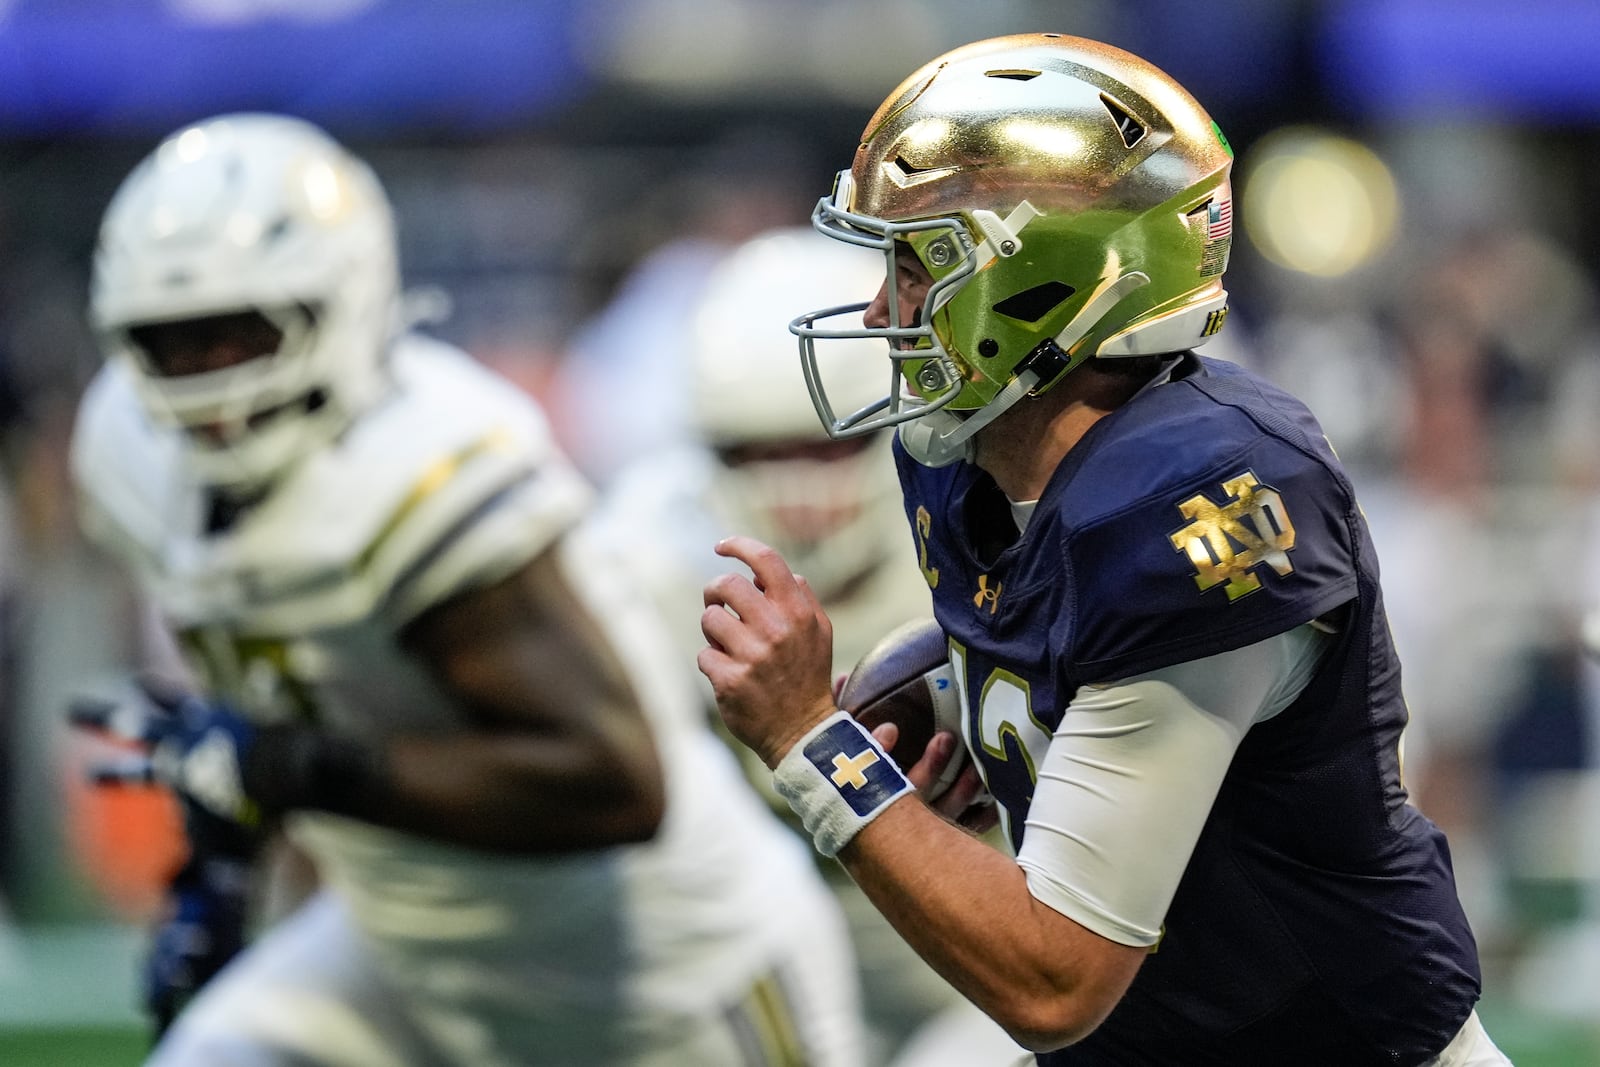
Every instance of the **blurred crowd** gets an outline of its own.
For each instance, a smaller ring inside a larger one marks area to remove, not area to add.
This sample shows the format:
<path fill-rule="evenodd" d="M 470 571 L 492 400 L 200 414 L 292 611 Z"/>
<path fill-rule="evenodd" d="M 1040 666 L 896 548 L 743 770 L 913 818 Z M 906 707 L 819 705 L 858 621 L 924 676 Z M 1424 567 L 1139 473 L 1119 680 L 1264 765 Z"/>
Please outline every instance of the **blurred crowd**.
<path fill-rule="evenodd" d="M 1383 163 L 1393 184 L 1394 222 L 1359 260 L 1338 274 L 1314 274 L 1266 255 L 1267 230 L 1251 226 L 1251 197 L 1267 195 L 1264 128 L 1233 137 L 1245 238 L 1234 243 L 1229 328 L 1208 353 L 1249 364 L 1307 400 L 1358 483 L 1377 544 L 1412 717 L 1405 748 L 1406 779 L 1421 808 L 1446 829 L 1493 993 L 1580 1020 L 1600 1019 L 1600 659 L 1583 641 L 1583 621 L 1600 600 L 1600 251 L 1585 237 L 1600 231 L 1592 196 L 1568 179 L 1595 147 L 1593 131 L 1552 139 L 1513 126 L 1465 127 L 1419 136 L 1377 126 L 1345 132 Z M 802 225 L 866 115 L 819 107 L 817 120 L 738 124 L 701 110 L 694 134 L 609 143 L 535 134 L 451 142 L 355 140 L 394 196 L 416 316 L 541 398 L 572 456 L 604 490 L 629 462 L 688 439 L 689 307 L 720 257 L 769 226 Z M 75 782 L 61 709 L 75 687 L 163 653 L 127 585 L 80 540 L 66 481 L 65 444 L 78 394 L 99 360 L 82 316 L 94 222 L 116 182 L 149 143 L 132 139 L 17 144 L 0 150 L 0 743 L 0 925 L 143 920 L 151 903 L 148 852 L 106 842 L 93 801 Z"/>

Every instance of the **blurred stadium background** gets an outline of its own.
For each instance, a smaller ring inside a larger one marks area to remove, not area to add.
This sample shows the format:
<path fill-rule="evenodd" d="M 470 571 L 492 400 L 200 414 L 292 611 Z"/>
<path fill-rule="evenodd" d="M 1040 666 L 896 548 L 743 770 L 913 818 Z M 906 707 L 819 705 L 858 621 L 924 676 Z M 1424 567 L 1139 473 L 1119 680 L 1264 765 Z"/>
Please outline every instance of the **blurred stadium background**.
<path fill-rule="evenodd" d="M 1521 1067 L 1600 1065 L 1600 673 L 1581 650 L 1580 618 L 1600 597 L 1600 63 L 1600 4 L 1576 0 L 854 0 L 0 0 L 0 966 L 0 1065 L 106 1067 L 137 1063 L 144 1046 L 135 975 L 156 872 L 171 858 L 170 814 L 154 794 L 92 795 L 77 783 L 84 752 L 61 724 L 67 697 L 152 654 L 151 626 L 120 580 L 75 535 L 63 449 L 76 397 L 98 360 L 81 318 L 94 228 L 113 187 L 161 135 L 188 120 L 235 109 L 281 110 L 316 120 L 370 159 L 394 196 L 417 313 L 439 318 L 436 330 L 541 395 L 577 458 L 603 483 L 626 458 L 681 432 L 681 310 L 710 263 L 733 242 L 773 223 L 802 222 L 882 95 L 922 61 L 964 40 L 1032 29 L 1096 36 L 1146 56 L 1184 82 L 1210 109 L 1236 148 L 1243 229 L 1229 275 L 1234 314 L 1215 351 L 1259 368 L 1307 398 L 1355 474 L 1379 545 L 1413 713 L 1406 772 L 1421 806 L 1448 829 L 1486 966 L 1485 1020 Z"/>

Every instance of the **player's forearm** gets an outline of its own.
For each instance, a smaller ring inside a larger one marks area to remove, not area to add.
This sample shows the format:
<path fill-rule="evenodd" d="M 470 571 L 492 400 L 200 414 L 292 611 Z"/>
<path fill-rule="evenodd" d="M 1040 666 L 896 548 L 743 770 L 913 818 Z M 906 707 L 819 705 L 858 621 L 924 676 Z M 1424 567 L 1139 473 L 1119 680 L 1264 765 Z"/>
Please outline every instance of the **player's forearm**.
<path fill-rule="evenodd" d="M 555 853 L 638 842 L 654 836 L 664 812 L 664 786 L 653 748 L 647 743 L 597 747 L 592 740 L 485 731 L 452 735 L 399 737 L 375 747 L 307 728 L 289 727 L 264 737 L 267 766 L 247 772 L 246 788 L 267 808 L 323 810 L 470 848 L 524 854 Z"/>
<path fill-rule="evenodd" d="M 531 853 L 562 852 L 640 842 L 651 838 L 659 827 L 665 808 L 664 782 L 653 748 L 646 744 L 631 751 L 599 750 L 588 744 L 540 736 L 479 733 L 446 738 L 407 738 L 392 743 L 388 755 L 398 827 L 475 847 Z"/>
<path fill-rule="evenodd" d="M 895 803 L 855 838 L 838 856 L 856 881 L 912 947 L 944 977 L 1026 1047 L 1040 1052 L 1075 1042 L 1092 1031 L 1118 1001 L 1144 958 L 1144 951 L 1108 942 L 1032 898 L 1023 874 L 1011 858 L 957 828 L 912 798 Z"/>

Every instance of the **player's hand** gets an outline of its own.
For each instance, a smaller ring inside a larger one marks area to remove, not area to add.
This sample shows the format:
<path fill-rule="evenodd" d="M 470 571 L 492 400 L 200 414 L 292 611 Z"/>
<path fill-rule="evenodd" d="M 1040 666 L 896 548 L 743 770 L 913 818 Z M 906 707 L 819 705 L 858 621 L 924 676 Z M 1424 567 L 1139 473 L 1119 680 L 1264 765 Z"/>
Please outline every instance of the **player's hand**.
<path fill-rule="evenodd" d="M 94 765 L 90 773 L 98 783 L 133 782 L 159 782 L 174 790 L 180 797 L 218 818 L 247 827 L 255 827 L 262 821 L 258 806 L 243 792 L 241 766 L 256 738 L 256 728 L 244 718 L 222 706 L 145 677 L 129 688 L 121 699 L 86 698 L 73 702 L 68 715 L 73 726 L 98 733 L 131 748 L 126 758 Z"/>
<path fill-rule="evenodd" d="M 835 711 L 831 684 L 832 626 L 809 584 L 794 574 L 777 551 L 749 537 L 734 536 L 716 545 L 717 554 L 740 560 L 751 568 L 753 579 L 739 574 L 725 574 L 705 586 L 702 631 L 709 644 L 696 661 L 713 686 L 720 712 L 730 732 L 773 768 L 801 736 Z"/>
<path fill-rule="evenodd" d="M 249 866 L 225 857 L 206 857 L 197 852 L 173 882 L 164 901 L 165 913 L 155 930 L 143 974 L 144 1002 L 159 1037 L 199 990 L 242 949 L 245 940 Z"/>
<path fill-rule="evenodd" d="M 977 834 L 985 833 L 998 823 L 998 813 L 993 800 L 985 788 L 975 763 L 969 760 L 948 788 L 928 803 L 931 808 L 946 818 Z M 957 757 L 962 740 L 951 731 L 938 731 L 930 740 L 920 759 L 904 772 L 914 787 L 926 797 L 951 760 Z M 872 730 L 873 736 L 885 750 L 893 749 L 899 735 L 899 726 L 886 721 Z"/>

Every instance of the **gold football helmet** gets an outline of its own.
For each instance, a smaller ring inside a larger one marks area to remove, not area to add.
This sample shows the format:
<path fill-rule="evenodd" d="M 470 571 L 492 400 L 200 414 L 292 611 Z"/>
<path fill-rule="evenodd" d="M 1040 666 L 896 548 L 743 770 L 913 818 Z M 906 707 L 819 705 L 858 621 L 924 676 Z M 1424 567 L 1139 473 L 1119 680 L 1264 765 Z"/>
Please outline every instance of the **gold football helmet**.
<path fill-rule="evenodd" d="M 1230 148 L 1216 124 L 1183 88 L 1150 63 L 1109 45 L 1057 34 L 1007 36 L 964 46 L 926 64 L 891 93 L 867 124 L 853 162 L 814 210 L 813 226 L 833 238 L 883 252 L 889 293 L 889 326 L 839 325 L 866 310 L 867 302 L 822 309 L 793 320 L 812 401 L 829 433 L 841 438 L 915 420 L 901 435 L 919 459 L 938 465 L 964 457 L 972 434 L 1023 397 L 1044 391 L 1089 358 L 1175 353 L 1201 344 L 1221 328 L 1228 302 L 1222 283 L 1231 241 Z M 888 340 L 889 394 L 854 411 L 836 412 L 816 357 L 817 341 L 866 335 Z M 897 252 L 914 254 L 933 279 L 915 321 L 903 322 L 895 292 Z"/>

